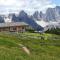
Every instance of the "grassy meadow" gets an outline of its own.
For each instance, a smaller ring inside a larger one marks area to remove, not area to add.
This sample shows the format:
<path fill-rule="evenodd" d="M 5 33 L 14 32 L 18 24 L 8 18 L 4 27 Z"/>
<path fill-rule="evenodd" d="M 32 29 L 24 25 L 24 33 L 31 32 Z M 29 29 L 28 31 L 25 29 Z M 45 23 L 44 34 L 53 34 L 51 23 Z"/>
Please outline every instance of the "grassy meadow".
<path fill-rule="evenodd" d="M 0 33 L 0 60 L 60 60 L 60 35 L 50 34 L 46 33 L 42 34 L 36 33 L 13 33 L 5 32 L 7 33 L 1 32 Z M 21 46 L 18 45 L 21 44 L 29 49 L 30 53 L 30 55 L 29 55 L 24 51 L 23 51 Z"/>

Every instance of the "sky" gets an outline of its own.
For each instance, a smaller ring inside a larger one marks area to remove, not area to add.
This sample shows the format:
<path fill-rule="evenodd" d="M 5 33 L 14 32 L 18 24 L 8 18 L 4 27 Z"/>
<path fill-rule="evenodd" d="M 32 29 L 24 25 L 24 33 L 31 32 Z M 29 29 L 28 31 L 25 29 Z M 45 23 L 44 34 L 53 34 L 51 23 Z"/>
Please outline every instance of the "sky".
<path fill-rule="evenodd" d="M 23 10 L 29 14 L 32 14 L 36 11 L 41 11 L 45 12 L 47 8 L 52 7 L 52 8 L 56 6 L 57 5 L 60 5 L 60 4 L 59 4 L 60 0 L 0 0 L 0 14 L 4 14 L 13 13 L 17 13 L 22 10 Z"/>

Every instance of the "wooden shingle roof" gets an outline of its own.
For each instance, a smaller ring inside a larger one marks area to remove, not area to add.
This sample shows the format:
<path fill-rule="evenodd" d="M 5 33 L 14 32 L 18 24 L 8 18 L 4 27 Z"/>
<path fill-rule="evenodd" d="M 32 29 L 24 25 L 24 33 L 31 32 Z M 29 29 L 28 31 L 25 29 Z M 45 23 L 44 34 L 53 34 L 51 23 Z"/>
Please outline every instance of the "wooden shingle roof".
<path fill-rule="evenodd" d="M 17 26 L 27 26 L 29 25 L 23 22 L 8 22 L 6 23 L 0 23 L 0 29 L 2 27 L 6 27 Z"/>

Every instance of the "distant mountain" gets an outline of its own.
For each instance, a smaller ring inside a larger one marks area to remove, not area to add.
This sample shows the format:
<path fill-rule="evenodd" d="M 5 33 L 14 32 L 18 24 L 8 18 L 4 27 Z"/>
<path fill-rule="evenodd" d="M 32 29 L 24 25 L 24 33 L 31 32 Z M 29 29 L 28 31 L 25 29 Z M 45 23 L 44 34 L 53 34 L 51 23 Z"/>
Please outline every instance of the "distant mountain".
<path fill-rule="evenodd" d="M 40 20 L 40 13 L 37 11 L 35 11 L 35 12 L 32 16 L 33 19 Z"/>
<path fill-rule="evenodd" d="M 10 14 L 11 18 L 12 16 L 12 21 L 15 22 L 19 22 L 19 20 L 18 16 L 15 15 L 17 14 Z"/>
<path fill-rule="evenodd" d="M 0 23 L 3 23 L 4 21 L 4 19 L 1 15 L 0 17 Z"/>
<path fill-rule="evenodd" d="M 18 16 L 17 18 L 15 15 L 13 15 L 12 20 L 15 22 L 24 22 L 30 25 L 33 29 L 38 30 L 43 30 L 43 28 L 34 21 L 33 18 L 29 17 L 29 15 L 23 11 L 21 11 Z"/>
<path fill-rule="evenodd" d="M 37 20 L 43 20 L 49 22 L 50 21 L 54 22 L 55 21 L 60 21 L 60 6 L 56 6 L 55 8 L 48 8 L 46 12 L 46 13 L 39 12 L 37 11 L 33 14 L 33 18 Z"/>
<path fill-rule="evenodd" d="M 45 14 L 42 13 L 42 11 L 38 12 L 39 11 L 35 11 L 35 12 L 32 16 L 33 19 L 36 20 L 41 21 L 39 20 L 44 20 L 45 18 Z"/>
<path fill-rule="evenodd" d="M 60 6 L 56 6 L 55 8 L 48 8 L 46 12 L 46 20 L 49 21 L 59 21 L 60 19 Z"/>
<path fill-rule="evenodd" d="M 56 21 L 56 19 L 55 14 L 56 16 L 55 9 L 53 8 L 48 8 L 45 15 L 46 15 L 46 16 L 45 20 L 48 21 Z"/>

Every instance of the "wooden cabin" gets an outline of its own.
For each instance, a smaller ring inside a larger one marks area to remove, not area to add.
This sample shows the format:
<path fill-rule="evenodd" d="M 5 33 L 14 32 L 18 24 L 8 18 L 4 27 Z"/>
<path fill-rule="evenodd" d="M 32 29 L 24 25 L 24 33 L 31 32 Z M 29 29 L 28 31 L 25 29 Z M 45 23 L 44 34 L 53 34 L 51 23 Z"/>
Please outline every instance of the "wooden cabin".
<path fill-rule="evenodd" d="M 6 31 L 9 32 L 25 32 L 27 27 L 28 27 L 28 24 L 27 24 L 23 22 L 8 22 L 6 23 L 0 23 L 0 32 Z"/>

